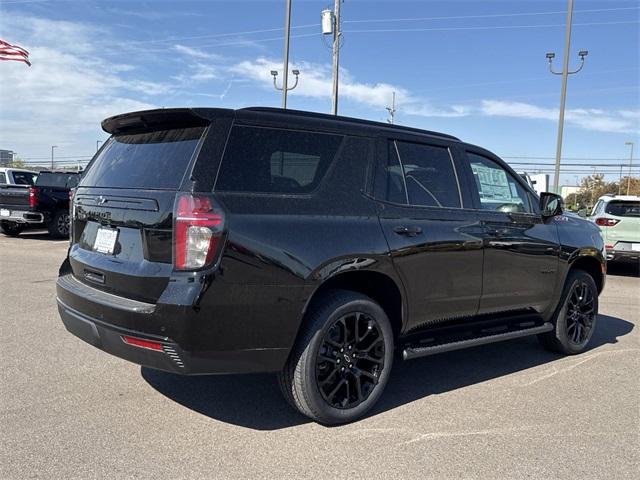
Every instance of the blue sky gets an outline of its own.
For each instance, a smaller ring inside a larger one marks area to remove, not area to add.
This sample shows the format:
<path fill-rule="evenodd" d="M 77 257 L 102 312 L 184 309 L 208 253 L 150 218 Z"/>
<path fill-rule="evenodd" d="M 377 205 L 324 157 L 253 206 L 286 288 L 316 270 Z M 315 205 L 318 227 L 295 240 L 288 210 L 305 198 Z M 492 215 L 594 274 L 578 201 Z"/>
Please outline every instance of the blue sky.
<path fill-rule="evenodd" d="M 107 137 L 99 128 L 101 118 L 126 111 L 165 106 L 214 106 L 234 108 L 253 105 L 280 106 L 280 97 L 271 84 L 270 69 L 281 70 L 284 1 L 180 1 L 0 0 L 0 37 L 31 51 L 32 68 L 16 62 L 0 63 L 0 148 L 12 149 L 25 159 L 48 157 L 53 144 L 59 158 L 92 155 L 97 141 Z M 531 161 L 511 157 L 554 157 L 561 78 L 548 73 L 545 52 L 556 51 L 556 68 L 561 67 L 566 1 L 345 1 L 342 6 L 344 42 L 341 52 L 340 114 L 385 121 L 392 90 L 398 93 L 397 123 L 446 132 L 489 149 L 511 161 Z M 625 141 L 635 141 L 640 154 L 639 22 L 640 1 L 602 1 L 575 0 L 571 63 L 578 66 L 578 50 L 589 49 L 585 70 L 570 78 L 563 155 L 568 158 L 616 159 L 629 157 Z M 289 108 L 328 112 L 330 108 L 331 53 L 320 33 L 320 11 L 333 1 L 293 1 L 290 68 L 301 69 L 300 86 L 289 94 Z M 563 183 L 575 183 L 573 172 L 562 177 Z M 601 160 L 597 163 L 620 163 L 620 160 Z"/>

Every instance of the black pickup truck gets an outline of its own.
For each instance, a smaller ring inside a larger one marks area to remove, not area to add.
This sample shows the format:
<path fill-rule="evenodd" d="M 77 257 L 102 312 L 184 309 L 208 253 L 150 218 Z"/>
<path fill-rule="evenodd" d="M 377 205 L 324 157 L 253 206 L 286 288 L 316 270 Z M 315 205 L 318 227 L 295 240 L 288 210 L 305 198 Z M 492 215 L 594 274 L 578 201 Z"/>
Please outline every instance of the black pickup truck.
<path fill-rule="evenodd" d="M 42 227 L 47 228 L 51 236 L 62 238 L 68 237 L 69 231 L 69 200 L 70 192 L 78 183 L 79 175 L 74 172 L 50 172 L 44 171 L 39 173 L 35 185 L 12 185 L 6 184 L 0 185 L 0 229 L 5 235 L 17 236 L 27 227 Z"/>

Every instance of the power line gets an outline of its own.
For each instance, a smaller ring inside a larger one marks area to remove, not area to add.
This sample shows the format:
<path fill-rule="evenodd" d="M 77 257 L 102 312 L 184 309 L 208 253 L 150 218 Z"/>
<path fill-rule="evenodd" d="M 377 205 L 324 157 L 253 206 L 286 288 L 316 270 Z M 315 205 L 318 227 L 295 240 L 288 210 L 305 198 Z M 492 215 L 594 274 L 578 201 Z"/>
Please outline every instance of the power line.
<path fill-rule="evenodd" d="M 547 12 L 528 12 L 514 13 L 494 14 L 474 15 L 452 16 L 430 17 L 401 18 L 389 19 L 373 19 L 351 20 L 345 20 L 344 23 L 377 23 L 400 22 L 425 21 L 440 20 L 463 19 L 494 18 L 510 17 L 531 16 L 561 14 L 565 14 L 567 11 L 551 11 Z M 594 9 L 580 10 L 575 10 L 576 13 L 587 13 L 612 11 L 637 10 L 639 7 L 622 7 L 620 8 Z"/>
<path fill-rule="evenodd" d="M 565 24 L 537 24 L 535 25 L 519 25 L 497 26 L 482 26 L 460 27 L 445 27 L 423 28 L 391 29 L 378 29 L 350 30 L 344 32 L 346 33 L 391 33 L 414 32 L 439 31 L 453 31 L 476 30 L 492 30 L 515 29 L 538 28 L 548 28 L 565 27 Z M 577 23 L 573 24 L 573 27 L 580 26 L 617 25 L 628 24 L 636 24 L 640 23 L 639 21 L 615 21 L 613 22 L 599 22 Z"/>

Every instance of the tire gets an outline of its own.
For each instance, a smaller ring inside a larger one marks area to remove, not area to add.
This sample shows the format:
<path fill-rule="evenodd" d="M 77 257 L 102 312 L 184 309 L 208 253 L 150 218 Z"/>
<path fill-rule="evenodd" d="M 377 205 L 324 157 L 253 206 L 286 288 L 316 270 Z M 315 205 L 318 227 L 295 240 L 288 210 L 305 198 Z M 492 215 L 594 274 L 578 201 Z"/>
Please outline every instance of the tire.
<path fill-rule="evenodd" d="M 8 236 L 17 237 L 24 229 L 24 225 L 16 222 L 2 221 L 0 224 L 0 229 L 4 234 Z"/>
<path fill-rule="evenodd" d="M 49 235 L 55 238 L 69 238 L 69 212 L 65 210 L 58 210 L 52 218 L 47 227 L 48 229 Z"/>
<path fill-rule="evenodd" d="M 570 272 L 565 283 L 561 299 L 555 314 L 554 325 L 554 330 L 537 336 L 541 344 L 548 350 L 567 355 L 573 355 L 583 352 L 591 339 L 596 326 L 598 310 L 598 291 L 594 279 L 586 272 L 579 270 L 575 270 Z"/>
<path fill-rule="evenodd" d="M 304 327 L 301 331 L 285 368 L 278 375 L 279 384 L 286 400 L 300 412 L 313 420 L 327 425 L 347 423 L 362 417 L 379 399 L 388 381 L 393 361 L 394 342 L 392 328 L 386 313 L 374 300 L 360 293 L 333 289 L 312 304 L 305 318 Z"/>

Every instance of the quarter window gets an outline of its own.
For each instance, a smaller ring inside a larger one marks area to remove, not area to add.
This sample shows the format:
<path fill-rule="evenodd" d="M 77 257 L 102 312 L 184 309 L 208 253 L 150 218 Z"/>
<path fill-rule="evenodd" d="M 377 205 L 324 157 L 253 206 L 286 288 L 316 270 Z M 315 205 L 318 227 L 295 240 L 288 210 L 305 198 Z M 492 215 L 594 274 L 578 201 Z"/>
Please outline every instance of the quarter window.
<path fill-rule="evenodd" d="M 461 200 L 455 168 L 448 148 L 421 144 L 397 141 L 391 141 L 389 145 L 389 164 L 387 168 L 387 175 L 386 200 L 398 203 L 404 203 L 416 206 L 449 207 L 461 208 Z"/>
<path fill-rule="evenodd" d="M 526 191 L 512 175 L 495 162 L 483 156 L 467 152 L 480 201 L 480 205 L 482 209 L 506 212 L 522 212 L 531 213 L 531 209 Z"/>
<path fill-rule="evenodd" d="M 6 184 L 6 177 L 5 173 L 1 172 L 0 173 L 0 184 Z"/>
<path fill-rule="evenodd" d="M 269 193 L 309 193 L 320 183 L 337 152 L 343 137 L 337 135 L 254 127 L 235 127 L 232 132 L 221 167 L 215 189 L 219 191 L 234 192 Z"/>

